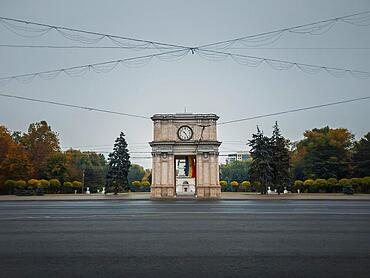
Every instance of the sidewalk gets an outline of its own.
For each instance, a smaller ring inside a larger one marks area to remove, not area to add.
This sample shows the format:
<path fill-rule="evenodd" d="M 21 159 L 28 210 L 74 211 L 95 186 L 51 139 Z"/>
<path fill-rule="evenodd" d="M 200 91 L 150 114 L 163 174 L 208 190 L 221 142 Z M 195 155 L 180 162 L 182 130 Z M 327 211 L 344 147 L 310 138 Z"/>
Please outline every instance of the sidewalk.
<path fill-rule="evenodd" d="M 277 195 L 278 194 L 264 195 L 253 193 L 233 192 L 223 192 L 222 195 L 221 200 L 240 200 L 238 201 L 247 200 L 366 200 L 370 201 L 370 194 L 362 194 L 346 195 L 339 193 L 305 193 L 299 194 L 293 193 Z M 109 194 L 105 195 L 101 194 L 49 194 L 42 196 L 26 196 L 4 195 L 0 195 L 0 201 L 73 201 L 93 201 L 116 200 L 150 200 L 150 193 L 121 193 L 117 195 Z M 178 198 L 175 200 L 194 200 L 194 198 Z"/>

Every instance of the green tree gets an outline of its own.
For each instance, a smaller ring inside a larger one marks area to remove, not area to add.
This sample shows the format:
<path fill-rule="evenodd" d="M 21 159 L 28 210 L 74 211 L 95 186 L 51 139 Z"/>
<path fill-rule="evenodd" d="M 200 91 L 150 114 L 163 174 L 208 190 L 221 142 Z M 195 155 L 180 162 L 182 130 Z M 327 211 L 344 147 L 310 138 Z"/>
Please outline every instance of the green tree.
<path fill-rule="evenodd" d="M 370 133 L 369 131 L 359 142 L 355 143 L 353 158 L 353 172 L 355 177 L 361 177 L 370 176 Z"/>
<path fill-rule="evenodd" d="M 69 179 L 68 173 L 67 170 L 67 161 L 66 156 L 64 153 L 60 152 L 56 152 L 49 156 L 41 170 L 42 174 L 42 178 L 47 179 L 57 179 L 63 183 L 65 181 Z"/>
<path fill-rule="evenodd" d="M 137 164 L 131 164 L 129 169 L 128 176 L 128 180 L 129 184 L 132 184 L 133 181 L 142 181 L 143 177 L 144 179 L 145 172 L 144 168 L 141 166 Z"/>
<path fill-rule="evenodd" d="M 102 189 L 105 183 L 105 179 L 107 171 L 107 167 L 106 162 L 104 155 L 93 152 L 82 152 L 79 150 L 70 149 L 65 152 L 66 160 L 66 165 L 67 175 L 70 180 L 78 180 L 82 181 L 84 172 L 84 185 L 90 187 L 90 192 L 97 192 L 98 189 Z"/>
<path fill-rule="evenodd" d="M 284 188 L 289 186 L 290 182 L 290 171 L 289 173 L 290 165 L 290 155 L 288 146 L 289 142 L 282 136 L 277 122 L 276 121 L 273 127 L 273 133 L 270 141 L 271 145 L 273 176 L 272 182 L 273 186 L 279 194 L 283 192 Z"/>
<path fill-rule="evenodd" d="M 246 161 L 235 161 L 228 164 L 224 164 L 220 165 L 220 180 L 224 180 L 229 182 L 234 180 L 240 182 L 241 182 L 250 178 L 249 173 L 251 163 L 250 159 Z"/>
<path fill-rule="evenodd" d="M 251 148 L 250 152 L 253 160 L 251 164 L 250 171 L 251 180 L 255 182 L 259 182 L 262 188 L 262 194 L 267 194 L 267 188 L 271 183 L 273 179 L 273 166 L 272 157 L 271 142 L 270 138 L 264 136 L 262 132 L 257 125 L 257 134 L 253 134 L 251 140 L 249 140 L 249 145 Z"/>
<path fill-rule="evenodd" d="M 327 126 L 323 128 L 309 130 L 304 133 L 305 138 L 299 142 L 297 144 L 293 154 L 294 158 L 294 163 L 300 163 L 305 178 L 341 178 L 349 176 L 350 172 L 350 149 L 353 143 L 353 135 L 346 129 L 342 128 L 332 129 Z"/>
<path fill-rule="evenodd" d="M 107 181 L 106 192 L 113 191 L 115 195 L 121 190 L 128 191 L 128 174 L 131 163 L 130 162 L 130 156 L 128 152 L 127 145 L 125 138 L 124 132 L 121 132 L 119 137 L 116 140 L 114 145 L 113 152 L 109 154 L 108 164 Z"/>

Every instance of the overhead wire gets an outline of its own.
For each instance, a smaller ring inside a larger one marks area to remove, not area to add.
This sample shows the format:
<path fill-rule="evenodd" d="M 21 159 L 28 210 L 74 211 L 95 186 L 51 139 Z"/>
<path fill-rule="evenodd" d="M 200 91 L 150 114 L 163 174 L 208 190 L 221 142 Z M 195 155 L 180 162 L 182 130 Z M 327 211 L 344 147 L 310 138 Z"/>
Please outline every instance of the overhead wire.
<path fill-rule="evenodd" d="M 46 80 L 54 79 L 62 73 L 63 73 L 71 77 L 79 77 L 85 74 L 89 71 L 93 71 L 97 73 L 106 73 L 111 71 L 116 68 L 119 64 L 129 67 L 140 67 L 149 63 L 153 58 L 157 58 L 163 61 L 169 62 L 174 61 L 181 59 L 187 55 L 191 51 L 188 49 L 184 49 L 180 50 L 176 50 L 134 57 L 122 59 L 82 65 L 51 70 L 24 74 L 18 75 L 14 75 L 0 78 L 0 85 L 5 85 L 9 83 L 13 80 L 23 83 L 29 83 L 33 81 L 36 77 Z"/>
<path fill-rule="evenodd" d="M 39 48 L 44 49 L 42 48 L 51 49 L 132 49 L 137 47 L 132 47 L 128 46 L 124 47 L 114 46 L 85 46 L 63 45 L 31 45 L 9 44 L 0 44 L 0 47 L 9 48 Z M 370 47 L 230 47 L 229 50 L 244 50 L 246 49 L 251 50 L 255 49 L 262 50 L 370 50 Z M 168 47 L 157 47 L 153 49 L 167 50 L 174 48 Z M 147 47 L 142 49 L 148 49 Z"/>
<path fill-rule="evenodd" d="M 326 107 L 355 102 L 366 100 L 370 99 L 370 96 L 361 97 L 344 100 L 327 103 L 298 108 L 287 110 L 248 117 L 232 120 L 217 123 L 213 124 L 203 125 L 203 127 L 207 127 L 215 125 L 222 125 L 251 120 L 263 118 L 280 115 L 304 111 Z M 93 111 L 106 113 L 126 116 L 139 118 L 151 120 L 151 117 L 140 115 L 103 109 L 91 107 L 82 106 L 52 101 L 26 97 L 6 94 L 0 92 L 0 97 L 4 97 L 35 102 L 43 103 L 62 106 L 67 107 L 81 109 L 89 111 Z"/>
<path fill-rule="evenodd" d="M 89 111 L 93 111 L 112 114 L 131 117 L 139 118 L 144 119 L 149 119 L 150 121 L 150 117 L 147 117 L 142 115 L 134 114 L 123 112 L 116 111 L 98 108 L 78 105 L 59 102 L 47 100 L 38 99 L 34 98 L 19 96 L 1 93 L 0 92 L 0 96 L 3 97 L 16 99 L 34 102 L 49 104 L 60 106 L 68 107 L 71 108 L 75 108 Z"/>
<path fill-rule="evenodd" d="M 316 74 L 322 71 L 325 71 L 331 75 L 335 77 L 342 77 L 348 73 L 355 78 L 366 79 L 370 77 L 370 72 L 364 71 L 341 68 L 310 64 L 274 59 L 253 56 L 213 50 L 195 49 L 195 53 L 196 53 L 202 58 L 212 61 L 220 61 L 225 59 L 230 58 L 236 62 L 241 65 L 252 67 L 257 67 L 262 64 L 266 64 L 273 69 L 278 70 L 287 70 L 296 67 L 301 71 L 308 74 Z"/>
<path fill-rule="evenodd" d="M 343 104 L 360 101 L 366 100 L 370 99 L 370 96 L 365 96 L 363 97 L 355 98 L 327 103 L 309 106 L 305 107 L 286 110 L 270 113 L 254 116 L 248 117 L 232 120 L 216 123 L 216 125 L 223 125 L 240 122 L 252 120 L 257 119 L 286 114 L 304 111 L 326 107 Z"/>
<path fill-rule="evenodd" d="M 236 43 L 249 47 L 263 46 L 272 44 L 281 38 L 284 34 L 289 33 L 303 34 L 316 35 L 321 35 L 329 31 L 337 22 L 341 22 L 358 26 L 370 26 L 370 11 L 362 12 L 344 16 L 332 18 L 311 23 L 276 30 L 257 34 L 240 37 L 233 39 L 226 40 L 197 46 L 197 49 L 206 49 L 225 50 L 230 48 Z"/>
<path fill-rule="evenodd" d="M 44 35 L 53 30 L 57 31 L 58 34 L 72 41 L 76 41 L 81 43 L 88 44 L 98 43 L 104 39 L 106 39 L 115 44 L 121 46 L 125 46 L 138 47 L 138 49 L 149 47 L 154 47 L 163 46 L 184 49 L 189 49 L 189 47 L 184 46 L 141 39 L 122 36 L 90 31 L 74 28 L 59 26 L 24 20 L 6 17 L 0 17 L 0 25 L 3 25 L 7 29 L 17 35 L 23 37 L 39 37 Z M 93 37 L 87 37 L 80 34 L 86 34 Z"/>

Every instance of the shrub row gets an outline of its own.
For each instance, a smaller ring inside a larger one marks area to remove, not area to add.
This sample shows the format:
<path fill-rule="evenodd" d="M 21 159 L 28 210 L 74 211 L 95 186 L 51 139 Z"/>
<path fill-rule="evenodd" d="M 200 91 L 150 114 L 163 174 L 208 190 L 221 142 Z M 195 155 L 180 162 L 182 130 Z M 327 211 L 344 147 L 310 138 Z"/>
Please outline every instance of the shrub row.
<path fill-rule="evenodd" d="M 293 184 L 292 189 L 295 193 L 299 190 L 301 192 L 310 192 L 315 193 L 320 192 L 333 193 L 337 193 L 342 192 L 344 187 L 352 187 L 355 192 L 360 193 L 370 193 L 370 177 L 365 177 L 363 178 L 356 178 L 346 179 L 346 178 L 338 180 L 334 178 L 324 179 L 308 179 L 304 181 L 296 180 Z"/>
<path fill-rule="evenodd" d="M 311 193 L 339 193 L 343 192 L 343 189 L 347 187 L 353 188 L 354 191 L 358 193 L 370 193 L 370 177 L 365 177 L 363 178 L 356 178 L 346 179 L 346 178 L 338 180 L 334 178 L 327 179 L 308 179 L 304 181 L 298 180 L 294 181 L 290 189 L 294 192 L 298 192 L 298 190 L 302 193 L 306 192 Z M 262 190 L 261 184 L 257 182 L 250 183 L 249 181 L 244 181 L 240 183 L 236 181 L 232 181 L 229 183 L 225 181 L 220 181 L 221 190 L 225 192 L 258 192 Z"/>
<path fill-rule="evenodd" d="M 129 185 L 129 190 L 130 188 L 131 192 L 149 192 L 150 190 L 150 183 L 147 181 L 142 181 L 144 182 L 138 181 L 132 181 L 130 187 Z"/>
<path fill-rule="evenodd" d="M 75 190 L 81 190 L 82 186 L 82 183 L 78 181 L 71 182 L 67 181 L 62 184 L 58 179 L 53 179 L 47 180 L 43 179 L 39 180 L 35 179 L 31 179 L 27 181 L 21 180 L 8 180 L 4 182 L 2 190 L 4 192 L 8 192 L 8 194 L 16 194 L 21 191 L 29 191 L 47 193 L 74 193 Z"/>
<path fill-rule="evenodd" d="M 222 180 L 220 181 L 221 189 L 224 192 L 240 192 L 255 191 L 254 188 L 249 181 L 244 181 L 240 183 L 236 181 L 232 181 L 229 183 L 226 181 Z"/>

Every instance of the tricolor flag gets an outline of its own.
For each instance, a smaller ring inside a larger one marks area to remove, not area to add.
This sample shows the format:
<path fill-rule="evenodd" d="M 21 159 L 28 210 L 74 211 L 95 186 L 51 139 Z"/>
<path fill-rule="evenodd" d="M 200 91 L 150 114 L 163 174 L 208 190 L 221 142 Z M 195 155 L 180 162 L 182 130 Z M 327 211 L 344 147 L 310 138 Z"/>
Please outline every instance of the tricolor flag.
<path fill-rule="evenodd" d="M 185 175 L 189 177 L 195 178 L 196 176 L 196 167 L 194 158 L 191 156 L 187 156 L 185 162 Z"/>

